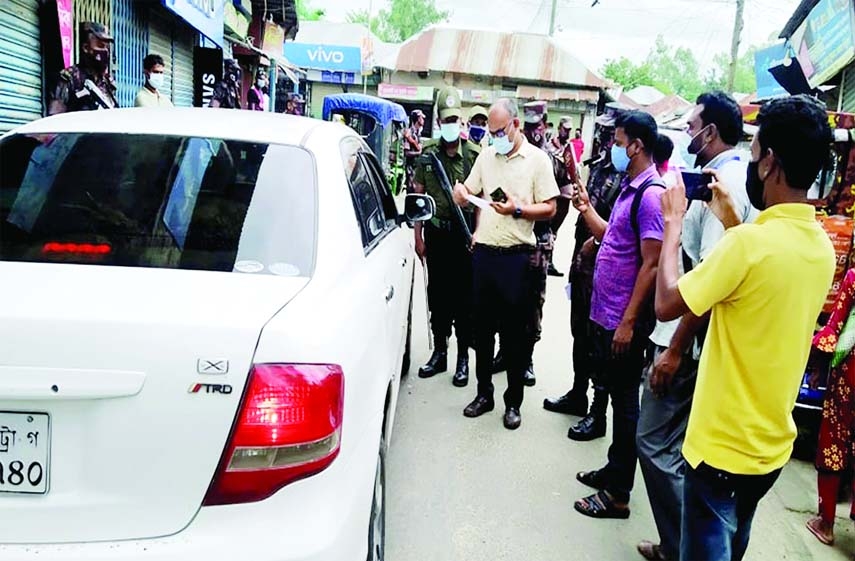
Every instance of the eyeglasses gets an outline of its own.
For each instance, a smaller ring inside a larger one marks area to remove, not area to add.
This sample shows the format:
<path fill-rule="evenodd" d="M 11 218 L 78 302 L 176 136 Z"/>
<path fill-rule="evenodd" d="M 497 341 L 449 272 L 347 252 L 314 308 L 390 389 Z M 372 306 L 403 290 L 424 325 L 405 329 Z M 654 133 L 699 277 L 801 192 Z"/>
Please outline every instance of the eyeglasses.
<path fill-rule="evenodd" d="M 508 135 L 508 134 L 507 130 L 511 123 L 509 122 L 504 128 L 494 132 L 493 130 L 489 131 L 490 136 L 494 138 L 502 138 Z"/>

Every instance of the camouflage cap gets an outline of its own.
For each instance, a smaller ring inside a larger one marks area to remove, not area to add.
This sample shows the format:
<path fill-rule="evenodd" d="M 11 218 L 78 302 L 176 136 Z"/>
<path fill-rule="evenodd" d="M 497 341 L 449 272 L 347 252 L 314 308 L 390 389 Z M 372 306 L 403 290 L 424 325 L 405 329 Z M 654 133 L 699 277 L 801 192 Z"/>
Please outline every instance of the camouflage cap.
<path fill-rule="evenodd" d="M 596 118 L 595 123 L 607 127 L 613 127 L 616 119 L 620 113 L 629 109 L 627 106 L 617 102 L 611 102 L 606 104 L 604 111 L 601 115 Z"/>
<path fill-rule="evenodd" d="M 524 120 L 526 124 L 537 124 L 542 122 L 546 118 L 547 112 L 547 101 L 533 101 L 528 103 L 524 104 Z"/>
<path fill-rule="evenodd" d="M 484 118 L 488 118 L 488 110 L 482 106 L 477 105 L 470 108 L 468 115 L 469 121 L 478 116 L 483 116 Z"/>
<path fill-rule="evenodd" d="M 87 40 L 90 33 L 103 41 L 112 41 L 114 40 L 106 26 L 97 22 L 82 22 L 80 25 L 80 32 L 79 36 L 81 41 Z"/>
<path fill-rule="evenodd" d="M 441 121 L 451 117 L 457 117 L 462 119 L 462 107 L 459 93 L 457 89 L 453 87 L 447 86 L 438 91 L 436 100 L 437 110 Z"/>
<path fill-rule="evenodd" d="M 569 116 L 565 115 L 560 118 L 560 122 L 559 126 L 562 128 L 570 130 L 573 128 L 572 118 Z"/>

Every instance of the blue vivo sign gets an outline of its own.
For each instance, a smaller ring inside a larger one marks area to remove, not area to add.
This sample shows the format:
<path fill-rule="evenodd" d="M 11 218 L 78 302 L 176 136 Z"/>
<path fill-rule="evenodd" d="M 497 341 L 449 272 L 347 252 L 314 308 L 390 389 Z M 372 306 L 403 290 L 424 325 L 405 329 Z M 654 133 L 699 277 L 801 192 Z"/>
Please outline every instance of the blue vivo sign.
<path fill-rule="evenodd" d="M 351 72 L 360 73 L 362 65 L 361 48 L 354 47 L 299 43 L 285 42 L 284 53 L 289 62 L 301 68 L 345 72 Z"/>
<path fill-rule="evenodd" d="M 225 2 L 230 0 L 162 0 L 164 6 L 183 19 L 191 26 L 222 48 L 223 45 L 224 21 L 224 10 Z"/>

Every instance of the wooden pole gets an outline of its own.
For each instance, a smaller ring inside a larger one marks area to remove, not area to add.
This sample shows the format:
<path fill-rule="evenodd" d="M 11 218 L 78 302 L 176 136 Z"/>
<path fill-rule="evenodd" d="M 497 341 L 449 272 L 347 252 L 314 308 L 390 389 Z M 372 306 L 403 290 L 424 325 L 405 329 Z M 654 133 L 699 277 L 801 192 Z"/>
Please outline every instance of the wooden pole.
<path fill-rule="evenodd" d="M 727 83 L 727 91 L 732 94 L 734 89 L 736 70 L 738 60 L 741 35 L 744 25 L 743 17 L 745 0 L 736 0 L 737 5 L 732 39 L 730 68 L 729 69 Z"/>

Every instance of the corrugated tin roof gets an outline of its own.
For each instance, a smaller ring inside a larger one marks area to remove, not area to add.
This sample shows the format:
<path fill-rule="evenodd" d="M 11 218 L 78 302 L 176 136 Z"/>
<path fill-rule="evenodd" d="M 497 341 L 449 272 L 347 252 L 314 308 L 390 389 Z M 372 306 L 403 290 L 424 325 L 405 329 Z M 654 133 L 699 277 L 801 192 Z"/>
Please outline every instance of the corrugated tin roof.
<path fill-rule="evenodd" d="M 602 88 L 608 87 L 607 82 L 589 69 L 566 49 L 547 36 L 536 34 L 453 29 L 438 27 L 432 27 L 401 44 L 397 57 L 380 62 L 384 67 L 399 71 L 410 72 L 439 71 L 460 74 L 506 78 L 512 80 L 574 85 Z"/>
<path fill-rule="evenodd" d="M 818 4 L 820 0 L 803 0 L 796 9 L 788 22 L 780 33 L 779 38 L 787 39 L 791 36 L 807 17 L 813 8 Z"/>

